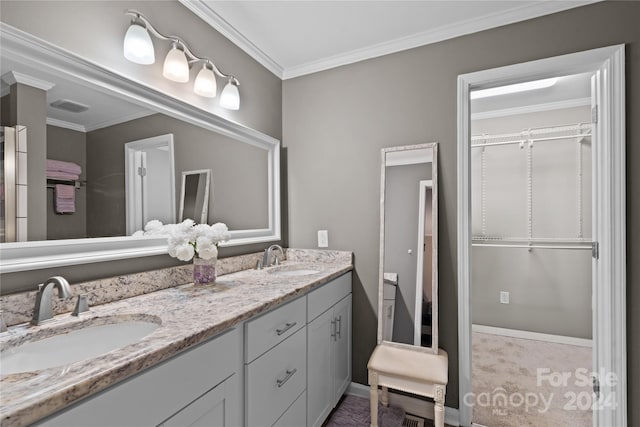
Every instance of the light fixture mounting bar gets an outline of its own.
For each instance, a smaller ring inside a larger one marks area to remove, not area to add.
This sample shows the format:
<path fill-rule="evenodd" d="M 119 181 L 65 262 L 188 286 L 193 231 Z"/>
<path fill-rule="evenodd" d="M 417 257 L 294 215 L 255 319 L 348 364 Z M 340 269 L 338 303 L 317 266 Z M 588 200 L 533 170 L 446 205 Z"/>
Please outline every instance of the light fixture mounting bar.
<path fill-rule="evenodd" d="M 211 66 L 211 69 L 220 77 L 228 80 L 237 86 L 241 85 L 235 76 L 223 73 L 215 64 L 211 59 L 204 57 L 199 57 L 192 52 L 183 39 L 177 36 L 169 35 L 165 35 L 159 32 L 144 15 L 133 9 L 129 9 L 125 11 L 125 15 L 134 16 L 132 23 L 138 23 L 138 21 L 142 22 L 147 30 L 155 37 L 159 39 L 175 43 L 181 47 L 189 59 L 189 65 L 199 62 L 203 62 Z"/>

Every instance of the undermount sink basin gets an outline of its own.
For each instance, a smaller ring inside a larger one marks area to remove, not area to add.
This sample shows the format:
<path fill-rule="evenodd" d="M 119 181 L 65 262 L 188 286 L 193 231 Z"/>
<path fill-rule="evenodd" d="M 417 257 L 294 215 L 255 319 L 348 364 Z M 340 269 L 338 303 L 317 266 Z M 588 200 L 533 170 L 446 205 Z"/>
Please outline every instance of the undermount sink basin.
<path fill-rule="evenodd" d="M 117 318 L 111 319 L 106 318 L 107 324 L 97 324 L 93 322 L 86 322 L 71 330 L 65 328 L 51 336 L 39 339 L 36 337 L 23 343 L 3 349 L 0 353 L 0 374 L 4 375 L 42 370 L 48 368 L 67 365 L 79 361 L 96 357 L 116 349 L 138 342 L 151 333 L 160 326 L 159 318 L 149 319 L 122 320 Z M 106 320 L 97 318 L 91 320 Z"/>
<path fill-rule="evenodd" d="M 287 267 L 283 267 L 270 271 L 271 274 L 282 276 L 303 276 L 315 274 L 320 273 L 320 270 L 310 268 L 293 266 L 289 266 Z"/>

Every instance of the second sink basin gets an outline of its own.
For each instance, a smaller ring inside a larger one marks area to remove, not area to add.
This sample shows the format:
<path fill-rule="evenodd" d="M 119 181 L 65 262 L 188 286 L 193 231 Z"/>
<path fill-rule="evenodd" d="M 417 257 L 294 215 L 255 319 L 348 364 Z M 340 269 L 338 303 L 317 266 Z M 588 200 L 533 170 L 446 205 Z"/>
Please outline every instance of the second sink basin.
<path fill-rule="evenodd" d="M 160 326 L 160 320 L 155 318 L 149 319 L 104 319 L 96 318 L 101 324 L 88 322 L 84 324 L 70 326 L 75 326 L 73 330 L 63 329 L 51 336 L 39 339 L 35 337 L 25 343 L 3 349 L 0 353 L 0 375 L 36 371 L 48 368 L 67 365 L 79 361 L 96 357 L 111 351 L 139 341 L 151 333 Z"/>
<path fill-rule="evenodd" d="M 288 265 L 283 265 L 274 267 L 268 271 L 270 272 L 268 273 L 280 276 L 304 276 L 309 275 L 316 274 L 321 272 L 321 270 L 316 268 L 312 265 L 298 264 L 290 264 Z"/>
<path fill-rule="evenodd" d="M 277 270 L 272 272 L 272 274 L 283 276 L 302 276 L 314 274 L 321 272 L 319 270 L 309 269 L 296 269 L 294 270 Z"/>

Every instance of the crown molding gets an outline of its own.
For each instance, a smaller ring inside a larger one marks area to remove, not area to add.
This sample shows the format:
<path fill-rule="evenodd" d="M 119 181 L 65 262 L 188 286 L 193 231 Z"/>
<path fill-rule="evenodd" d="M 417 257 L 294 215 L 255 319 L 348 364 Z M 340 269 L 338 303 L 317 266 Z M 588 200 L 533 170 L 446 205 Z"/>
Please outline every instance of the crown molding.
<path fill-rule="evenodd" d="M 70 122 L 49 117 L 46 117 L 46 124 L 53 126 L 72 130 L 84 133 L 88 132 L 85 127 L 85 126 L 75 123 Z"/>
<path fill-rule="evenodd" d="M 179 0 L 179 2 L 196 15 L 240 48 L 268 70 L 281 79 L 283 78 L 284 70 L 282 66 L 230 24 L 211 8 L 203 0 Z"/>
<path fill-rule="evenodd" d="M 256 45 L 217 13 L 202 0 L 178 0 L 187 8 L 235 44 L 263 66 L 280 78 L 285 80 L 354 63 L 421 46 L 438 42 L 473 33 L 522 21 L 598 2 L 602 0 L 546 1 L 514 8 L 504 12 L 500 12 L 423 32 L 373 45 L 363 48 L 285 68 Z"/>
<path fill-rule="evenodd" d="M 154 112 L 143 111 L 139 111 L 137 112 L 133 112 L 129 114 L 116 117 L 115 118 L 86 126 L 86 131 L 89 132 L 107 127 L 114 125 L 149 116 L 157 113 Z"/>
<path fill-rule="evenodd" d="M 536 104 L 510 108 L 473 113 L 471 115 L 471 120 L 479 120 L 523 114 L 527 114 L 539 112 L 587 106 L 591 106 L 591 99 L 587 97 L 588 98 L 578 98 L 560 101 L 546 103 Z"/>
<path fill-rule="evenodd" d="M 19 83 L 46 91 L 48 91 L 56 85 L 50 82 L 33 77 L 19 72 L 14 71 L 10 71 L 1 76 L 2 81 L 3 81 L 9 85 L 12 85 L 16 83 Z"/>
<path fill-rule="evenodd" d="M 284 80 L 293 78 L 386 55 L 482 31 L 551 14 L 597 2 L 603 0 L 588 0 L 584 1 L 558 2 L 544 2 L 523 6 L 506 11 L 500 12 L 474 19 L 467 20 L 456 24 L 445 26 L 377 44 L 337 55 L 306 63 L 285 69 L 283 75 Z"/>

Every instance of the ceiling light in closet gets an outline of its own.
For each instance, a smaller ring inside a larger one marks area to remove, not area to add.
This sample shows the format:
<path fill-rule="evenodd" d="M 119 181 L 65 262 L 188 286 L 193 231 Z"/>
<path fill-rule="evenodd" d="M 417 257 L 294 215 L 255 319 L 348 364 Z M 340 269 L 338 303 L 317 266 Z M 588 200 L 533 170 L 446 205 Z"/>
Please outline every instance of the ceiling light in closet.
<path fill-rule="evenodd" d="M 196 56 L 181 38 L 174 36 L 166 36 L 157 31 L 145 16 L 134 10 L 127 10 L 124 14 L 134 16 L 124 38 L 124 57 L 135 63 L 148 65 L 155 63 L 154 47 L 150 36 L 172 43 L 172 47 L 165 58 L 162 75 L 169 80 L 184 83 L 188 82 L 190 77 L 190 67 L 194 64 L 199 62 L 203 63 L 203 67 L 199 72 L 195 80 L 193 90 L 198 95 L 211 98 L 215 97 L 217 92 L 216 75 L 228 81 L 221 95 L 220 104 L 223 108 L 238 110 L 240 101 L 238 88 L 239 82 L 236 77 L 221 72 L 209 58 Z"/>
<path fill-rule="evenodd" d="M 554 85 L 558 80 L 558 78 L 549 78 L 540 80 L 532 81 L 509 85 L 486 89 L 470 91 L 470 99 L 477 99 L 508 94 L 516 93 L 538 89 L 548 88 Z"/>

